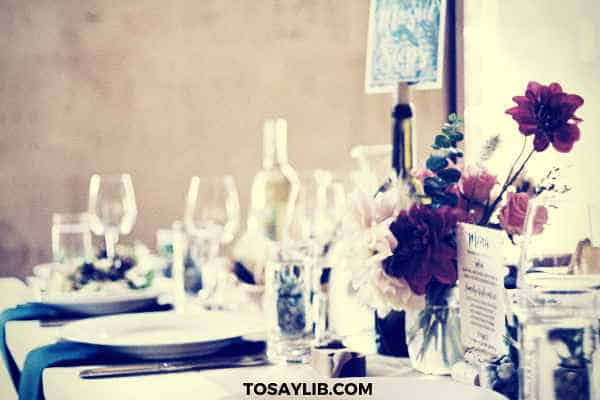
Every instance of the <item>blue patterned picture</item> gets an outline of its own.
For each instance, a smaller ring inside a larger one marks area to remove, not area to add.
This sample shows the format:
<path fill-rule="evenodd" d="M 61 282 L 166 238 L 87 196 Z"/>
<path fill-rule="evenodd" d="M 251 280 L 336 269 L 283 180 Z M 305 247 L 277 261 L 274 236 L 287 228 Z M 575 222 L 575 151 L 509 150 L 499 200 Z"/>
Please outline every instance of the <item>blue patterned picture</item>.
<path fill-rule="evenodd" d="M 366 93 L 391 93 L 396 91 L 398 81 L 417 82 L 419 88 L 441 88 L 442 78 L 443 53 L 446 0 L 371 0 L 369 23 L 369 35 L 367 53 L 366 80 Z"/>

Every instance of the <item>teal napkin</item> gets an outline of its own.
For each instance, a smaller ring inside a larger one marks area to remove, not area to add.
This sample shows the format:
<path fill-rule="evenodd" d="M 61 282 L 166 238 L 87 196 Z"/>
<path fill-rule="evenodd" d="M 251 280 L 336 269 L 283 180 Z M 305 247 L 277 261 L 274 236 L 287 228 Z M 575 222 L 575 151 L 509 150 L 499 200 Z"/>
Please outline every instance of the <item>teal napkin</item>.
<path fill-rule="evenodd" d="M 70 342 L 60 342 L 38 348 L 29 353 L 25 362 L 18 390 L 20 400 L 44 400 L 42 378 L 43 370 L 48 367 L 98 365 L 114 365 L 139 362 L 139 359 L 112 352 L 107 347 Z M 266 351 L 265 341 L 249 341 L 241 339 L 209 356 L 213 357 L 257 354 Z"/>
<path fill-rule="evenodd" d="M 82 317 L 84 315 L 73 313 L 69 313 L 47 305 L 38 303 L 28 303 L 3 311 L 0 315 L 0 353 L 14 385 L 16 389 L 18 389 L 20 377 L 20 371 L 8 349 L 6 341 L 6 332 L 5 327 L 7 322 L 11 321 L 26 320 L 51 319 L 73 318 Z"/>
<path fill-rule="evenodd" d="M 76 318 L 83 318 L 89 316 L 84 314 L 71 312 L 41 303 L 28 303 L 3 311 L 0 315 L 0 354 L 7 369 L 16 390 L 20 391 L 22 376 L 26 375 L 25 367 L 22 374 L 19 369 L 10 353 L 6 343 L 6 323 L 10 321 L 27 320 L 38 320 L 42 319 L 46 320 Z M 160 305 L 155 303 L 139 312 L 160 311 L 166 311 L 172 307 L 169 305 Z M 49 359 L 56 355 L 56 353 L 42 353 L 42 355 L 48 355 Z M 90 355 L 86 350 L 82 350 L 82 355 Z M 67 355 L 76 358 L 72 352 Z M 42 349 L 49 346 L 45 346 L 40 349 Z M 68 351 L 72 349 L 67 347 Z M 57 348 L 62 350 L 62 347 Z"/>
<path fill-rule="evenodd" d="M 20 371 L 6 345 L 5 325 L 8 321 L 19 320 L 45 320 L 86 317 L 85 315 L 67 312 L 48 305 L 37 303 L 28 303 L 5 311 L 0 314 L 0 353 L 9 372 L 15 387 L 18 392 L 20 400 L 44 400 L 42 378 L 44 368 L 64 366 L 109 365 L 139 362 L 140 360 L 114 352 L 108 347 L 63 341 L 33 349 L 27 356 L 22 371 Z M 209 356 L 225 356 L 246 355 L 262 353 L 267 349 L 264 341 L 250 341 L 241 339 Z M 161 305 L 155 304 L 149 309 L 140 310 L 140 312 L 157 311 L 164 311 L 170 309 L 170 305 Z"/>

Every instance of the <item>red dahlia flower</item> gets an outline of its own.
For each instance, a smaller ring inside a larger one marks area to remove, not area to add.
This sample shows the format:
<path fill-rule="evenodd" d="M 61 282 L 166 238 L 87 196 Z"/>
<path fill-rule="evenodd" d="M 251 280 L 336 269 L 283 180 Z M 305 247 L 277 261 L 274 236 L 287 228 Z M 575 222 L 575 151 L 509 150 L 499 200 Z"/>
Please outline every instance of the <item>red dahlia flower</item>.
<path fill-rule="evenodd" d="M 584 102 L 583 98 L 577 95 L 564 93 L 559 83 L 552 83 L 548 86 L 535 82 L 529 82 L 524 96 L 513 96 L 513 100 L 518 105 L 505 111 L 519 124 L 519 131 L 527 136 L 535 134 L 534 145 L 535 150 L 539 152 L 546 150 L 551 143 L 556 150 L 563 153 L 569 152 L 581 135 L 577 124 L 582 120 L 573 114 Z"/>
<path fill-rule="evenodd" d="M 444 284 L 453 284 L 457 281 L 456 258 L 456 250 L 453 240 L 453 233 L 456 225 L 460 218 L 459 210 L 445 206 L 435 209 L 419 204 L 411 206 L 409 211 L 402 210 L 396 220 L 390 224 L 390 229 L 398 243 L 392 255 L 383 262 L 385 272 L 392 277 L 405 279 L 414 293 L 423 296 L 430 281 L 434 279 Z"/>

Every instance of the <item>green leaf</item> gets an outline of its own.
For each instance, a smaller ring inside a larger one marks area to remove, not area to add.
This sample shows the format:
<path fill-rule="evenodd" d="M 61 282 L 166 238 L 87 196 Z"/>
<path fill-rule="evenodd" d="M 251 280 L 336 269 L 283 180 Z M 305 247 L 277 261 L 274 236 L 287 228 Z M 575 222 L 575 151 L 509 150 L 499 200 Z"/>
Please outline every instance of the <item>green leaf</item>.
<path fill-rule="evenodd" d="M 461 176 L 461 172 L 458 170 L 454 168 L 449 168 L 437 172 L 437 175 L 446 182 L 446 183 L 451 184 L 458 182 Z"/>
<path fill-rule="evenodd" d="M 455 132 L 451 134 L 449 134 L 451 143 L 452 141 L 452 146 L 455 147 L 458 142 L 462 142 L 462 141 L 465 137 L 465 135 L 460 132 Z"/>
<path fill-rule="evenodd" d="M 424 187 L 425 193 L 429 196 L 443 196 L 448 186 L 448 183 L 442 179 L 436 176 L 432 177 L 428 177 L 424 179 Z"/>
<path fill-rule="evenodd" d="M 451 146 L 452 145 L 452 141 L 445 135 L 437 135 L 435 138 L 435 145 L 439 147 L 440 148 L 447 148 Z"/>
<path fill-rule="evenodd" d="M 452 122 L 454 122 L 458 120 L 458 118 L 457 114 L 453 113 L 452 113 L 448 116 L 448 120 Z"/>
<path fill-rule="evenodd" d="M 426 163 L 426 167 L 431 170 L 435 172 L 436 172 L 445 168 L 448 166 L 448 161 L 443 157 L 432 155 L 431 155 L 428 159 Z"/>

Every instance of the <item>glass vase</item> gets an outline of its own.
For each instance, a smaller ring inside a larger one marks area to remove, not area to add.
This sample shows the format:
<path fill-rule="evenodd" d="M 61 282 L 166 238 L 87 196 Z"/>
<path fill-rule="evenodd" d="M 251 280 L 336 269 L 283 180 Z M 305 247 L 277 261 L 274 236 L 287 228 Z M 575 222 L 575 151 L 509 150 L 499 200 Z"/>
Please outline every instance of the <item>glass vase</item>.
<path fill-rule="evenodd" d="M 377 352 L 382 355 L 397 357 L 408 357 L 408 349 L 406 341 L 406 313 L 403 311 L 390 311 L 386 316 L 380 316 L 375 310 L 375 339 Z"/>
<path fill-rule="evenodd" d="M 450 374 L 452 366 L 462 359 L 464 353 L 460 337 L 460 325 L 458 301 L 453 298 L 443 305 L 436 305 L 428 304 L 422 309 L 406 310 L 406 337 L 410 361 L 413 368 L 425 374 L 438 375 L 446 375 Z"/>

